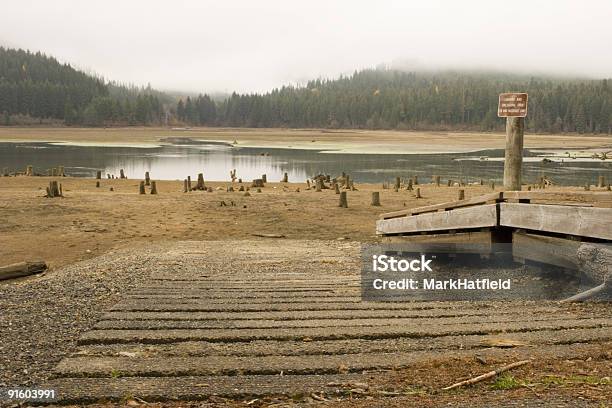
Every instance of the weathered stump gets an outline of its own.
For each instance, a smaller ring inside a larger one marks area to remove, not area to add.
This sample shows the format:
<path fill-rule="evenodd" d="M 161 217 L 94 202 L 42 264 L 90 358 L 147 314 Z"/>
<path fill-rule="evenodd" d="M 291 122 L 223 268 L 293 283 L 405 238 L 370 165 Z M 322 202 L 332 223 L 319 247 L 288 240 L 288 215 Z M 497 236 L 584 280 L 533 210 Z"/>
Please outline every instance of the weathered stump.
<path fill-rule="evenodd" d="M 337 182 L 334 184 L 334 188 L 335 194 L 340 194 L 340 190 L 339 185 Z"/>
<path fill-rule="evenodd" d="M 201 191 L 205 189 L 204 181 L 203 177 L 203 173 L 199 173 L 197 182 L 196 189 Z"/>
<path fill-rule="evenodd" d="M 413 183 L 415 186 L 419 184 L 418 180 L 418 176 L 416 175 L 414 176 L 413 177 Z"/>
<path fill-rule="evenodd" d="M 288 173 L 285 172 L 283 177 L 282 182 L 287 183 L 288 181 Z"/>
<path fill-rule="evenodd" d="M 192 191 L 191 178 L 190 176 L 187 177 L 187 181 L 188 191 L 190 192 Z"/>
<path fill-rule="evenodd" d="M 440 176 L 438 175 L 434 175 L 433 178 L 433 182 L 438 188 L 440 185 Z"/>
<path fill-rule="evenodd" d="M 413 180 L 411 177 L 408 181 L 408 184 L 406 190 L 411 191 L 413 190 Z"/>
<path fill-rule="evenodd" d="M 145 184 L 146 186 L 150 186 L 150 175 L 148 171 L 146 171 L 145 174 Z"/>
<path fill-rule="evenodd" d="M 65 173 L 64 166 L 62 165 L 60 166 L 58 166 L 58 176 L 61 177 L 65 177 Z"/>
<path fill-rule="evenodd" d="M 34 174 L 33 170 L 33 166 L 32 165 L 28 165 L 26 168 L 26 170 L 25 175 L 28 176 L 33 176 Z"/>
<path fill-rule="evenodd" d="M 99 188 L 100 186 L 100 181 L 96 181 L 96 188 Z"/>
<path fill-rule="evenodd" d="M 186 193 L 189 191 L 188 188 L 188 183 L 187 179 L 184 179 L 183 192 Z"/>
<path fill-rule="evenodd" d="M 452 180 L 450 179 L 448 179 L 447 184 L 448 187 L 451 187 L 452 185 Z"/>
<path fill-rule="evenodd" d="M 396 192 L 400 189 L 401 185 L 401 179 L 400 177 L 396 177 L 395 182 L 394 188 Z"/>
<path fill-rule="evenodd" d="M 102 171 L 97 170 L 99 171 L 96 172 L 96 179 L 101 180 L 102 176 Z M 110 178 L 110 175 L 108 175 L 108 178 Z"/>
<path fill-rule="evenodd" d="M 492 181 L 491 180 L 490 185 L 491 190 L 495 190 L 495 183 L 496 182 Z"/>
<path fill-rule="evenodd" d="M 606 186 L 606 183 L 605 176 L 599 176 L 598 179 L 598 187 L 602 188 Z"/>
<path fill-rule="evenodd" d="M 264 183 L 263 179 L 254 179 L 252 183 L 252 187 L 258 188 L 262 188 L 264 187 Z"/>
<path fill-rule="evenodd" d="M 46 190 L 47 192 L 47 197 L 49 198 L 62 197 L 61 185 L 60 183 L 59 185 L 57 181 L 50 181 L 48 186 Z"/>
<path fill-rule="evenodd" d="M 267 175 L 265 174 L 263 174 L 261 178 L 261 180 L 264 182 L 262 183 L 267 183 Z"/>
<path fill-rule="evenodd" d="M 371 205 L 374 206 L 380 206 L 380 196 L 379 192 L 372 192 Z"/>
<path fill-rule="evenodd" d="M 415 192 L 415 196 L 418 200 L 418 198 L 422 198 L 421 194 L 420 189 L 421 188 L 417 187 Z"/>
<path fill-rule="evenodd" d="M 345 191 L 344 191 L 340 193 L 339 202 L 339 207 L 346 208 L 348 208 L 347 196 L 347 192 Z"/>
<path fill-rule="evenodd" d="M 139 184 L 139 194 L 146 194 L 145 187 L 145 181 L 141 181 Z"/>
<path fill-rule="evenodd" d="M 585 192 L 586 191 L 590 191 L 590 184 L 588 183 L 586 183 L 584 187 Z"/>
<path fill-rule="evenodd" d="M 111 179 L 111 175 L 107 173 L 107 179 Z"/>
<path fill-rule="evenodd" d="M 124 171 L 124 169 L 120 169 L 120 177 L 121 179 L 125 179 L 126 177 Z"/>
<path fill-rule="evenodd" d="M 456 199 L 460 200 L 464 200 L 465 198 L 465 190 L 461 189 L 459 190 L 458 191 L 458 198 Z"/>
<path fill-rule="evenodd" d="M 156 186 L 156 182 L 155 181 L 151 181 L 151 189 L 150 194 L 158 194 Z"/>
<path fill-rule="evenodd" d="M 323 181 L 319 179 L 317 179 L 316 182 L 315 190 L 316 192 L 320 192 L 322 191 L 322 187 Z"/>

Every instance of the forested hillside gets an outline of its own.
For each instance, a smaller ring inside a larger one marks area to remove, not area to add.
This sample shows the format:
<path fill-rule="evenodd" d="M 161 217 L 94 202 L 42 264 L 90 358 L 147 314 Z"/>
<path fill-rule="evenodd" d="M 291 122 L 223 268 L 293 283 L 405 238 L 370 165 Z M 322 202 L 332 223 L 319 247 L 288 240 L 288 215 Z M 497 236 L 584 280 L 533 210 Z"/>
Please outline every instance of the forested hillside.
<path fill-rule="evenodd" d="M 194 125 L 242 126 L 249 127 L 315 127 L 332 128 L 481 130 L 486 131 L 503 129 L 505 122 L 497 117 L 498 93 L 516 91 L 529 92 L 529 112 L 526 121 L 529 131 L 536 132 L 612 133 L 612 82 L 608 80 L 579 80 L 536 78 L 499 74 L 456 72 L 434 73 L 412 73 L 389 70 L 365 70 L 336 80 L 315 80 L 302 87 L 284 87 L 265 94 L 234 94 L 225 101 L 215 104 L 206 96 L 180 101 L 176 111 L 181 120 Z"/>
<path fill-rule="evenodd" d="M 0 124 L 8 125 L 12 123 L 33 123 L 44 120 L 56 120 L 61 123 L 94 126 L 119 125 L 142 125 L 161 124 L 165 117 L 159 93 L 147 88 L 134 88 L 106 82 L 101 78 L 86 74 L 43 54 L 0 47 Z"/>

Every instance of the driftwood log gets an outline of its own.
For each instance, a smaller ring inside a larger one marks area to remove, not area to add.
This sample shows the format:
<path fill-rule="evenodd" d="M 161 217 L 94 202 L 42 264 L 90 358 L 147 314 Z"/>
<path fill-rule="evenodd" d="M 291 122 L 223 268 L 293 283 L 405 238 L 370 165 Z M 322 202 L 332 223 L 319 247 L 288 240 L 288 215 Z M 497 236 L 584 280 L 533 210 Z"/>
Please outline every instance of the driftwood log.
<path fill-rule="evenodd" d="M 47 268 L 46 262 L 42 261 L 29 261 L 25 262 L 22 262 L 0 267 L 0 280 L 4 280 L 36 274 L 44 272 Z"/>
<path fill-rule="evenodd" d="M 471 385 L 496 376 L 502 373 L 507 371 L 527 364 L 531 362 L 530 360 L 524 360 L 520 361 L 506 365 L 500 368 L 470 379 L 453 384 L 447 387 L 442 388 L 444 391 L 453 389 L 462 386 Z"/>

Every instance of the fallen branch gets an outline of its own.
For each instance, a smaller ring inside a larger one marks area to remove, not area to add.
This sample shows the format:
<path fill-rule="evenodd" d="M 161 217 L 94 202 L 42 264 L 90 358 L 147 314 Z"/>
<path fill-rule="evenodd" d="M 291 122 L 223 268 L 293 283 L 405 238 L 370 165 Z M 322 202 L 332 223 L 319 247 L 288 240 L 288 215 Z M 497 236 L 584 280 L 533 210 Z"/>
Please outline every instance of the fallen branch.
<path fill-rule="evenodd" d="M 451 385 L 442 389 L 444 391 L 467 385 L 471 385 L 493 377 L 499 374 L 512 369 L 525 365 L 531 362 L 531 360 L 525 360 L 512 363 L 507 365 L 500 368 L 470 379 L 459 382 Z"/>
<path fill-rule="evenodd" d="M 252 235 L 257 237 L 270 238 L 285 238 L 286 236 L 282 234 L 272 234 L 258 233 L 254 233 L 250 235 Z"/>
<path fill-rule="evenodd" d="M 577 294 L 568 298 L 561 300 L 560 303 L 577 302 L 587 300 L 601 293 L 612 292 L 612 279 L 608 279 L 603 283 L 583 292 Z"/>

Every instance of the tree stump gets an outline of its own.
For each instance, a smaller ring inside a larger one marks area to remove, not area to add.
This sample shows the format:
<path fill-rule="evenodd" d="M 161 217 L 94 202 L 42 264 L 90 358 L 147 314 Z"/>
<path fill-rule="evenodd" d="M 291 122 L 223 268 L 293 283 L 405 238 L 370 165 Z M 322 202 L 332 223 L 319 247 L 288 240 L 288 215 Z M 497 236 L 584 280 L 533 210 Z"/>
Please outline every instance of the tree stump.
<path fill-rule="evenodd" d="M 598 187 L 602 188 L 606 186 L 605 177 L 606 176 L 599 176 L 598 179 Z"/>
<path fill-rule="evenodd" d="M 307 185 L 307 189 L 310 189 L 310 181 L 308 178 L 306 181 Z"/>
<path fill-rule="evenodd" d="M 491 190 L 495 190 L 495 183 L 496 182 L 492 181 L 491 180 L 490 185 Z"/>
<path fill-rule="evenodd" d="M 458 191 L 458 198 L 456 199 L 460 200 L 464 200 L 465 198 L 465 190 L 461 189 L 459 190 Z"/>
<path fill-rule="evenodd" d="M 339 184 L 336 182 L 334 185 L 335 194 L 340 194 L 340 191 Z"/>
<path fill-rule="evenodd" d="M 590 184 L 588 183 L 586 183 L 584 187 L 585 192 L 586 191 L 590 191 Z"/>
<path fill-rule="evenodd" d="M 204 181 L 203 177 L 203 173 L 199 173 L 197 182 L 196 189 L 201 191 L 205 189 Z"/>
<path fill-rule="evenodd" d="M 60 183 L 59 185 L 57 181 L 50 181 L 48 186 L 46 190 L 47 192 L 47 197 L 49 198 L 62 197 L 61 185 Z"/>
<path fill-rule="evenodd" d="M 408 181 L 408 184 L 406 190 L 411 191 L 413 190 L 413 180 L 411 177 Z"/>
<path fill-rule="evenodd" d="M 100 186 L 100 181 L 96 181 L 96 188 L 99 188 Z"/>
<path fill-rule="evenodd" d="M 96 174 L 96 179 L 101 180 L 102 176 L 102 171 L 97 171 Z M 110 178 L 110 175 L 108 175 L 108 178 Z"/>
<path fill-rule="evenodd" d="M 111 179 L 111 175 L 107 173 L 107 179 Z"/>
<path fill-rule="evenodd" d="M 261 180 L 264 182 L 262 183 L 267 183 L 267 175 L 265 174 L 263 174 L 261 178 Z"/>
<path fill-rule="evenodd" d="M 145 174 L 145 184 L 146 186 L 150 186 L 150 175 L 148 171 L 146 171 Z"/>
<path fill-rule="evenodd" d="M 65 173 L 64 166 L 62 165 L 60 166 L 58 166 L 58 176 L 61 177 L 65 177 Z"/>
<path fill-rule="evenodd" d="M 121 179 L 125 179 L 126 177 L 124 173 L 124 169 L 120 169 L 120 177 Z"/>
<path fill-rule="evenodd" d="M 188 183 L 187 179 L 184 179 L 184 181 L 183 192 L 186 193 L 189 191 L 188 188 Z"/>
<path fill-rule="evenodd" d="M 396 192 L 400 189 L 401 185 L 401 179 L 400 177 L 396 177 L 395 182 L 394 189 Z"/>
<path fill-rule="evenodd" d="M 434 175 L 433 178 L 433 182 L 438 188 L 440 185 L 440 176 L 438 175 Z"/>
<path fill-rule="evenodd" d="M 53 177 L 57 176 L 57 170 L 56 168 L 52 168 L 51 171 L 51 176 Z"/>
<path fill-rule="evenodd" d="M 156 182 L 155 181 L 151 181 L 151 189 L 150 194 L 158 194 L 156 186 Z"/>
<path fill-rule="evenodd" d="M 379 192 L 372 192 L 371 205 L 374 206 L 380 206 L 380 196 Z"/>
<path fill-rule="evenodd" d="M 187 183 L 188 191 L 190 192 L 192 191 L 191 178 L 189 175 L 187 178 Z"/>
<path fill-rule="evenodd" d="M 415 192 L 415 196 L 418 200 L 418 198 L 422 198 L 420 191 L 420 189 L 421 188 L 417 187 Z"/>
<path fill-rule="evenodd" d="M 26 174 L 24 175 L 29 176 L 33 176 L 34 174 L 33 170 L 33 166 L 32 165 L 28 165 L 26 168 Z"/>
<path fill-rule="evenodd" d="M 323 184 L 322 180 L 318 179 L 316 180 L 316 184 L 315 191 L 317 192 L 321 192 L 322 190 L 322 184 Z"/>
<path fill-rule="evenodd" d="M 413 183 L 415 186 L 419 184 L 418 181 L 418 176 L 416 175 L 414 176 L 413 177 Z"/>
<path fill-rule="evenodd" d="M 288 173 L 285 172 L 283 177 L 282 182 L 287 183 L 288 181 Z"/>
<path fill-rule="evenodd" d="M 450 179 L 448 179 L 447 184 L 448 187 L 451 187 L 452 185 L 452 180 Z"/>
<path fill-rule="evenodd" d="M 145 181 L 141 181 L 139 184 L 139 194 L 146 194 L 145 187 Z"/>
<path fill-rule="evenodd" d="M 345 179 L 345 183 L 344 186 L 346 189 L 350 189 L 350 177 L 347 173 L 344 178 Z"/>
<path fill-rule="evenodd" d="M 254 179 L 252 183 L 252 187 L 258 188 L 262 188 L 264 187 L 264 183 L 263 179 Z"/>
<path fill-rule="evenodd" d="M 340 193 L 339 202 L 339 207 L 344 208 L 348 208 L 347 196 L 347 192 L 345 191 L 344 191 Z"/>

